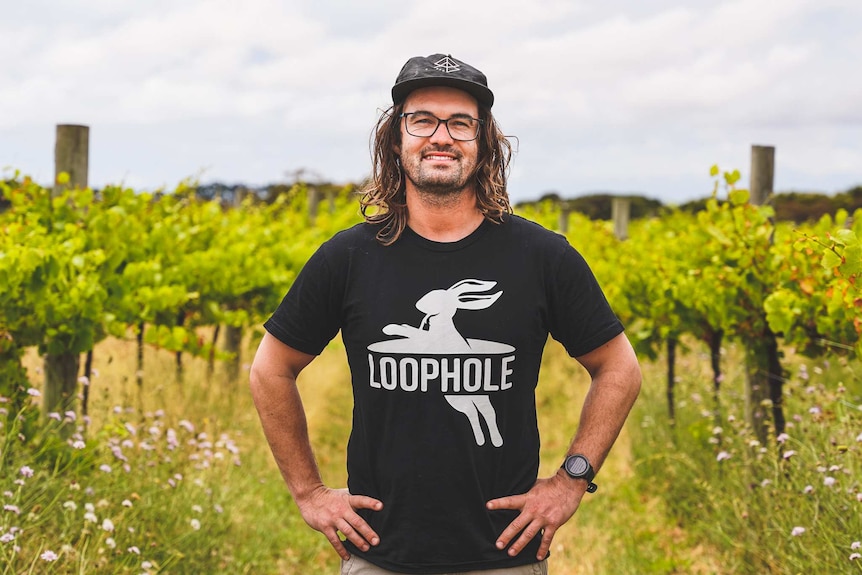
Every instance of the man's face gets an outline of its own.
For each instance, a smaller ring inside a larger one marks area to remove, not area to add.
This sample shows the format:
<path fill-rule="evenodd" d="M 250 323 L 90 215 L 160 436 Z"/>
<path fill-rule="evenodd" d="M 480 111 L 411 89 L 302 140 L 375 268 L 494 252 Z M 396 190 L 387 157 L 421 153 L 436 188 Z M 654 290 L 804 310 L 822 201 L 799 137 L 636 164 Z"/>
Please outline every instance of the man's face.
<path fill-rule="evenodd" d="M 408 135 L 403 118 L 401 124 L 401 144 L 397 150 L 407 182 L 407 188 L 425 194 L 439 196 L 450 196 L 458 194 L 467 187 L 475 172 L 478 155 L 478 140 L 462 141 L 453 140 L 442 122 L 431 137 L 420 137 Z M 479 118 L 477 101 L 466 92 L 448 87 L 428 87 L 415 90 L 408 95 L 404 104 L 403 113 L 426 112 L 444 120 L 460 114 Z"/>

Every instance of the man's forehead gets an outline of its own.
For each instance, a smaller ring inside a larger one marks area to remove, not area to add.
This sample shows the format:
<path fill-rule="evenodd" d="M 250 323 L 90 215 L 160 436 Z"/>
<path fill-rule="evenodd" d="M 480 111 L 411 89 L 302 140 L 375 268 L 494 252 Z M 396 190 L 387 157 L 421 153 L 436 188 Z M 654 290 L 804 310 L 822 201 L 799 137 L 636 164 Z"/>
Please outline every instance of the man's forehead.
<path fill-rule="evenodd" d="M 474 114 L 478 113 L 478 102 L 473 96 L 462 90 L 444 86 L 432 86 L 414 90 L 405 98 L 404 110 L 412 110 L 421 106 L 424 110 L 427 106 L 455 110 L 459 112 Z"/>

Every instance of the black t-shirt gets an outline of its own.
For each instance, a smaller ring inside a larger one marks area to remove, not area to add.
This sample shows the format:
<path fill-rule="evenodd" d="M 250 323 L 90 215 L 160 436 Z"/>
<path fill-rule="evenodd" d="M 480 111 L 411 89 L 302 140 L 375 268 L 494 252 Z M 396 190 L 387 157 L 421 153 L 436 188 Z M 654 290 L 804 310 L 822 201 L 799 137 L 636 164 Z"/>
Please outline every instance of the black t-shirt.
<path fill-rule="evenodd" d="M 623 331 L 585 261 L 565 238 L 515 215 L 499 225 L 486 220 L 470 236 L 453 243 L 432 242 L 407 229 L 395 244 L 383 247 L 375 239 L 377 227 L 363 223 L 335 235 L 312 256 L 265 328 L 280 341 L 303 352 L 318 355 L 340 329 L 351 371 L 354 400 L 353 425 L 347 450 L 349 492 L 383 500 L 383 511 L 359 511 L 380 536 L 380 544 L 363 553 L 348 543 L 348 550 L 385 569 L 407 573 L 432 573 L 509 567 L 534 562 L 540 539 L 538 535 L 515 559 L 495 547 L 496 539 L 518 512 L 506 510 L 487 511 L 487 500 L 529 491 L 538 476 L 539 450 L 535 392 L 543 349 L 549 334 L 562 343 L 573 357 L 592 351 Z"/>

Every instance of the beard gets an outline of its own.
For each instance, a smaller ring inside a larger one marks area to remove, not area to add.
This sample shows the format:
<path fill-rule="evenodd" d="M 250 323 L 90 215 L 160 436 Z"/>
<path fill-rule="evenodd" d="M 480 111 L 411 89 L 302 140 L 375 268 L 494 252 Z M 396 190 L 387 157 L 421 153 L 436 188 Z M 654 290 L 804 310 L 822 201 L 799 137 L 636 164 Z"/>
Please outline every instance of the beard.
<path fill-rule="evenodd" d="M 429 146 L 416 153 L 407 155 L 403 150 L 399 156 L 404 175 L 412 184 L 419 194 L 427 197 L 441 199 L 457 196 L 466 189 L 471 181 L 475 171 L 475 160 L 467 157 L 454 147 L 444 146 Z M 423 162 L 423 157 L 430 152 L 436 151 L 454 155 L 455 159 L 443 165 L 433 165 Z"/>

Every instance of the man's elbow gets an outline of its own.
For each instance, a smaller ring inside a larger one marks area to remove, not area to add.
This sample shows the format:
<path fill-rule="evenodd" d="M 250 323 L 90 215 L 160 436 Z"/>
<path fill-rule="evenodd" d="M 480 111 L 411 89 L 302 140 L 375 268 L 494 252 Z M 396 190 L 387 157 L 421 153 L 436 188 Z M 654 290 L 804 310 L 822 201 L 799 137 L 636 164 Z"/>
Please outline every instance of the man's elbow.
<path fill-rule="evenodd" d="M 629 392 L 632 398 L 632 403 L 638 397 L 642 386 L 642 382 L 643 378 L 641 369 L 639 363 L 635 359 L 634 365 L 630 368 L 629 385 Z"/>
<path fill-rule="evenodd" d="M 266 375 L 262 367 L 258 361 L 253 362 L 249 372 L 249 386 L 251 395 L 256 404 L 265 393 L 266 383 L 269 379 Z"/>

